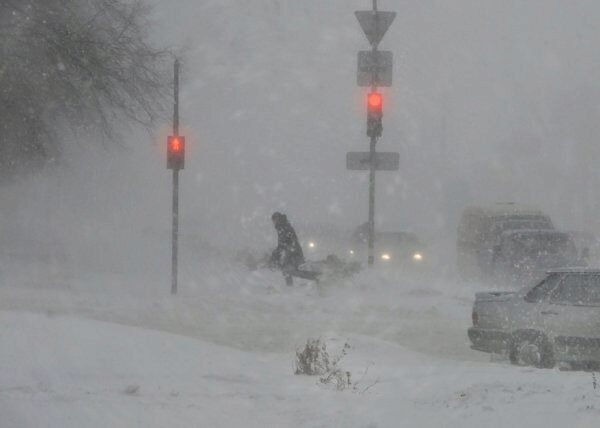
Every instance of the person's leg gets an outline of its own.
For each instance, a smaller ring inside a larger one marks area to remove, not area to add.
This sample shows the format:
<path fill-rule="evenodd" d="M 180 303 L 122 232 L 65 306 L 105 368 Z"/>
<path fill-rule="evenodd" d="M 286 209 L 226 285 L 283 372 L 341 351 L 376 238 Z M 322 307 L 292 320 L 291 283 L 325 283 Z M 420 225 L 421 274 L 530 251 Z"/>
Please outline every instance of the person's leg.
<path fill-rule="evenodd" d="M 288 265 L 284 265 L 282 268 L 282 272 L 284 276 L 286 284 L 286 285 L 290 286 L 293 285 L 293 279 L 292 274 L 291 274 L 294 269 L 293 266 Z"/>

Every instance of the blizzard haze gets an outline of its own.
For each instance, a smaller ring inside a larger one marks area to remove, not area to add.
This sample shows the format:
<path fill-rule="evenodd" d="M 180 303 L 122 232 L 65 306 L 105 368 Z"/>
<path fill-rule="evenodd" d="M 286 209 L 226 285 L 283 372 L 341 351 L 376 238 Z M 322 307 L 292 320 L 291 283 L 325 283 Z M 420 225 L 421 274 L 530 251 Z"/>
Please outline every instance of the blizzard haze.
<path fill-rule="evenodd" d="M 411 230 L 428 237 L 453 236 L 461 209 L 468 204 L 508 200 L 542 207 L 564 228 L 597 230 L 596 199 L 590 191 L 599 178 L 592 163 L 599 120 L 597 75 L 600 63 L 596 48 L 599 37 L 595 25 L 600 9 L 594 1 L 463 1 L 381 2 L 380 9 L 399 12 L 380 48 L 394 51 L 394 86 L 384 90 L 384 133 L 377 150 L 401 152 L 400 172 L 378 174 L 376 224 L 382 230 Z M 370 1 L 271 1 L 260 3 L 239 1 L 154 1 L 152 36 L 157 44 L 173 48 L 183 59 L 181 125 L 188 138 L 186 168 L 181 175 L 181 225 L 183 238 L 194 234 L 217 246 L 270 245 L 271 227 L 268 215 L 275 210 L 285 211 L 294 223 L 333 223 L 350 229 L 367 220 L 367 173 L 345 171 L 345 152 L 368 150 L 365 133 L 364 90 L 356 87 L 356 52 L 369 46 L 352 12 L 370 7 Z M 169 223 L 170 176 L 164 165 L 164 140 L 171 124 L 167 123 L 151 135 L 125 129 L 123 147 L 116 152 L 84 150 L 85 142 L 75 143 L 59 173 L 49 168 L 50 177 L 34 177 L 33 182 L 5 189 L 19 203 L 6 205 L 7 215 L 31 232 L 30 222 L 62 237 L 79 234 L 90 222 L 117 231 L 118 236 L 147 227 L 165 230 Z"/>
<path fill-rule="evenodd" d="M 592 216 L 582 213 L 594 208 L 594 199 L 586 193 L 584 184 L 596 180 L 588 153 L 593 151 L 598 115 L 596 75 L 600 64 L 596 49 L 598 34 L 595 25 L 600 9 L 593 1 L 455 1 L 381 2 L 380 9 L 396 10 L 399 15 L 380 46 L 395 53 L 395 87 L 385 90 L 384 133 L 377 150 L 401 152 L 400 172 L 379 175 L 377 224 L 384 229 L 402 228 L 436 236 L 455 230 L 459 210 L 467 203 L 512 201 L 541 206 L 567 228 L 597 227 Z M 355 86 L 356 50 L 369 48 L 352 11 L 370 7 L 363 1 L 246 2 L 242 1 L 157 3 L 156 16 L 162 39 L 188 48 L 185 68 L 184 121 L 198 134 L 197 147 L 186 174 L 202 177 L 187 209 L 213 225 L 231 215 L 230 224 L 257 228 L 248 223 L 265 217 L 272 208 L 285 209 L 293 220 L 328 221 L 354 226 L 366 219 L 367 174 L 345 171 L 345 151 L 367 150 L 363 101 L 364 91 Z"/>
<path fill-rule="evenodd" d="M 297 279 L 294 288 L 285 286 L 280 272 L 249 268 L 236 257 L 241 249 L 259 256 L 275 248 L 277 237 L 270 219 L 273 211 L 285 212 L 304 243 L 310 229 L 325 225 L 348 233 L 368 219 L 368 172 L 346 171 L 346 151 L 368 151 L 365 103 L 368 88 L 356 87 L 357 51 L 370 49 L 353 12 L 372 8 L 370 0 L 151 0 L 149 36 L 155 45 L 171 50 L 181 61 L 181 134 L 186 136 L 185 168 L 180 174 L 180 234 L 179 295 L 170 296 L 172 172 L 166 169 L 166 140 L 172 125 L 168 119 L 149 130 L 123 126 L 117 146 L 64 132 L 64 153 L 33 174 L 24 174 L 0 186 L 0 362 L 0 427 L 161 426 L 311 426 L 389 427 L 407 419 L 414 426 L 594 426 L 600 406 L 600 389 L 591 373 L 510 366 L 506 359 L 471 350 L 468 335 L 475 292 L 490 290 L 490 284 L 461 281 L 455 271 L 456 229 L 464 206 L 510 201 L 541 208 L 561 231 L 587 231 L 600 236 L 598 146 L 600 131 L 600 3 L 592 0 L 378 0 L 379 9 L 398 12 L 379 48 L 394 52 L 394 86 L 384 89 L 383 135 L 376 150 L 400 152 L 400 171 L 376 173 L 376 230 L 415 232 L 435 257 L 423 270 L 407 274 L 404 268 L 363 269 L 348 278 L 317 283 Z M 311 337 L 324 339 L 333 349 L 351 343 L 344 367 L 360 385 L 350 392 L 323 388 L 314 377 L 293 376 L 294 352 Z"/>

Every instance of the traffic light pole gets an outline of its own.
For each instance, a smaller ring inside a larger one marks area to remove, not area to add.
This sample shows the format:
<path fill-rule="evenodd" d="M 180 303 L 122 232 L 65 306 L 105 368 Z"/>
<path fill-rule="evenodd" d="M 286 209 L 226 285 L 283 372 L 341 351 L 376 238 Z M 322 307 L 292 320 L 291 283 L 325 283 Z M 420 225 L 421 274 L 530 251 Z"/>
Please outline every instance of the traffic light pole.
<path fill-rule="evenodd" d="M 178 198 L 179 190 L 179 170 L 173 168 L 173 191 L 172 214 L 172 271 L 171 292 L 173 295 L 177 294 L 178 284 L 178 214 L 179 196 Z"/>
<path fill-rule="evenodd" d="M 348 152 L 346 157 L 347 169 L 354 170 L 369 170 L 368 239 L 368 266 L 373 267 L 375 260 L 374 254 L 375 238 L 375 206 L 376 170 L 398 171 L 399 154 L 395 152 L 385 152 L 377 153 L 376 145 L 382 134 L 383 101 L 382 94 L 377 91 L 378 87 L 392 87 L 393 55 L 392 51 L 379 51 L 378 46 L 387 31 L 396 17 L 396 12 L 378 11 L 378 0 L 372 0 L 372 10 L 363 10 L 355 11 L 355 15 L 371 46 L 371 51 L 358 51 L 357 85 L 361 87 L 370 87 L 370 92 L 367 97 L 367 135 L 370 139 L 370 152 Z M 368 158 L 369 168 L 363 167 Z"/>
<path fill-rule="evenodd" d="M 369 185 L 368 236 L 368 266 L 372 267 L 374 264 L 374 253 L 375 231 L 375 197 L 376 157 L 376 149 L 377 137 L 373 135 L 370 140 Z M 377 88 L 375 75 L 373 73 L 372 78 L 372 92 L 375 92 Z M 373 0 L 373 13 L 377 13 L 377 0 Z M 372 44 L 372 51 L 377 52 L 377 44 Z"/>
<path fill-rule="evenodd" d="M 376 144 L 377 140 L 375 136 L 372 136 L 370 144 L 370 156 L 369 179 L 369 203 L 368 236 L 368 265 L 373 267 L 374 261 L 374 242 L 375 230 L 374 226 L 375 206 L 375 176 Z"/>
<path fill-rule="evenodd" d="M 179 192 L 179 168 L 173 168 L 173 190 L 172 213 L 172 271 L 171 292 L 173 295 L 177 294 L 178 284 L 178 248 Z M 178 138 L 179 134 L 179 61 L 175 59 L 174 68 L 174 105 L 173 128 L 173 135 Z"/>

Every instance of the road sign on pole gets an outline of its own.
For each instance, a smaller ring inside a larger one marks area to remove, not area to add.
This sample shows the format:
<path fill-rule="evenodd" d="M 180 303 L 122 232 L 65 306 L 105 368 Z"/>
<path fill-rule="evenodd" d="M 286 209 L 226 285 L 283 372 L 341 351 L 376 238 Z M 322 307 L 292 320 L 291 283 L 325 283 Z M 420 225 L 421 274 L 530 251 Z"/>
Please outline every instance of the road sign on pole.
<path fill-rule="evenodd" d="M 368 97 L 367 108 L 367 134 L 370 138 L 370 152 L 352 152 L 347 154 L 347 168 L 351 170 L 369 170 L 368 255 L 368 265 L 372 266 L 374 262 L 374 250 L 375 230 L 374 226 L 375 208 L 375 171 L 380 170 L 399 170 L 399 153 L 376 153 L 376 143 L 382 134 L 383 128 L 381 120 L 383 116 L 383 106 L 381 94 L 377 92 L 377 86 L 392 86 L 393 53 L 389 51 L 378 51 L 378 46 L 387 31 L 396 17 L 396 13 L 379 11 L 377 7 L 377 0 L 372 0 L 374 8 L 370 11 L 356 11 L 355 14 L 366 36 L 372 47 L 372 51 L 361 51 L 358 55 L 357 84 L 362 87 L 371 87 L 371 91 Z"/>
<path fill-rule="evenodd" d="M 397 171 L 399 168 L 399 152 L 375 152 L 375 170 L 380 171 Z M 348 152 L 346 156 L 346 166 L 348 170 L 364 170 L 362 171 L 370 170 L 370 163 L 371 156 L 370 152 Z"/>
<path fill-rule="evenodd" d="M 377 46 L 380 42 L 396 17 L 396 12 L 370 11 L 356 11 L 355 14 L 367 38 L 371 45 Z"/>
<path fill-rule="evenodd" d="M 357 84 L 361 87 L 370 87 L 374 85 L 380 87 L 388 87 L 392 86 L 393 72 L 393 53 L 390 51 L 359 51 L 358 55 Z"/>

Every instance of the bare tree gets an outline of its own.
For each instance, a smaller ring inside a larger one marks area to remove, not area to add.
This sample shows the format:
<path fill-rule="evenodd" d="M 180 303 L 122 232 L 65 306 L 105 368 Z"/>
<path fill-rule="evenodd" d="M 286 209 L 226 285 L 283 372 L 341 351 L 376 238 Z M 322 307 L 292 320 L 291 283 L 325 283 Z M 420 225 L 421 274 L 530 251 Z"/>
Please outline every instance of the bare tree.
<path fill-rule="evenodd" d="M 116 141 L 116 126 L 127 120 L 148 126 L 161 116 L 169 93 L 165 62 L 168 58 L 167 52 L 154 48 L 147 40 L 147 8 L 141 0 L 0 0 L 0 124 L 0 176 L 6 177 L 25 167 L 36 166 L 61 154 L 60 134 L 68 129 L 78 137 L 94 135 L 101 136 L 103 141 Z"/>

